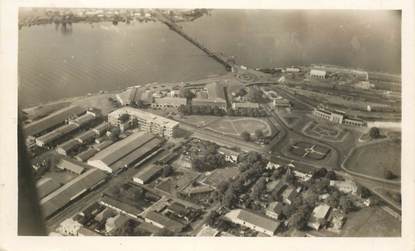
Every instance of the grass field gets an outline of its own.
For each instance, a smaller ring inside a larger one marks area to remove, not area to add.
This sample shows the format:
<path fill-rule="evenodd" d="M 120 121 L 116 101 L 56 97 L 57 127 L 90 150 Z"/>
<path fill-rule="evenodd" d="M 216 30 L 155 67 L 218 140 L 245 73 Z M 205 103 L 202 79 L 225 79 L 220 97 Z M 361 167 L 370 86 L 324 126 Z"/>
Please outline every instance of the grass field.
<path fill-rule="evenodd" d="M 396 237 L 401 236 L 401 222 L 397 219 L 392 216 L 379 207 L 374 208 L 364 208 L 356 212 L 348 213 L 348 218 L 343 228 L 341 235 L 347 237 L 382 237 L 380 236 L 389 237 Z"/>
<path fill-rule="evenodd" d="M 395 175 L 400 176 L 401 170 L 401 144 L 396 141 L 384 141 L 384 142 L 373 144 L 356 149 L 351 157 L 346 161 L 345 166 L 347 169 L 364 174 L 376 177 L 384 178 L 384 169 L 387 169 L 393 172 Z"/>
<path fill-rule="evenodd" d="M 246 131 L 253 135 L 254 135 L 255 130 L 259 129 L 263 131 L 265 136 L 269 136 L 272 134 L 272 130 L 268 122 L 262 119 L 254 118 L 225 118 L 215 121 L 206 127 L 217 132 L 233 136 L 240 136 L 241 132 Z"/>

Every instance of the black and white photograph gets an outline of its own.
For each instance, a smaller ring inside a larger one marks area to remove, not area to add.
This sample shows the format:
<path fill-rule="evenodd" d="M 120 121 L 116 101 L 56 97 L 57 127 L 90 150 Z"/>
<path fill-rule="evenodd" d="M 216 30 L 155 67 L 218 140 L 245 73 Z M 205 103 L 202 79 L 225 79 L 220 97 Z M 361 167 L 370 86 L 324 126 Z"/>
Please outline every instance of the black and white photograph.
<path fill-rule="evenodd" d="M 302 237 L 306 240 L 349 237 L 344 240 L 387 237 L 398 240 L 411 234 L 403 230 L 405 207 L 414 202 L 407 199 L 404 186 L 405 170 L 403 143 L 409 141 L 402 125 L 412 123 L 405 118 L 404 93 L 403 33 L 404 15 L 402 8 L 357 9 L 297 8 L 282 9 L 272 8 L 198 8 L 77 6 L 27 5 L 17 7 L 16 41 L 16 127 L 17 162 L 8 169 L 16 169 L 16 236 L 78 237 L 71 242 L 88 237 L 139 237 L 148 239 L 170 237 L 209 237 L 210 242 L 240 238 L 252 240 L 273 240 L 277 244 L 281 237 Z"/>

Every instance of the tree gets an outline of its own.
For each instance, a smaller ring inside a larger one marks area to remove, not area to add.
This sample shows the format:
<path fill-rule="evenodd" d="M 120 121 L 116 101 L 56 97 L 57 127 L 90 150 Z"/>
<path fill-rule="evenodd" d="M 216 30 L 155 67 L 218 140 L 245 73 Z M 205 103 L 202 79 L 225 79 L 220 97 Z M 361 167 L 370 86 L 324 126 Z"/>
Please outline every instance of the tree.
<path fill-rule="evenodd" d="M 359 185 L 357 190 L 357 194 L 358 194 L 363 198 L 368 198 L 371 194 L 371 192 L 365 187 Z"/>
<path fill-rule="evenodd" d="M 171 175 L 173 171 L 172 167 L 169 165 L 164 165 L 162 171 L 162 175 L 163 177 L 167 177 Z"/>
<path fill-rule="evenodd" d="M 380 132 L 379 128 L 375 127 L 371 127 L 373 128 L 370 128 L 369 133 L 369 135 L 372 139 L 376 139 L 380 137 Z"/>
<path fill-rule="evenodd" d="M 289 226 L 294 228 L 300 230 L 304 229 L 306 227 L 308 219 L 306 212 L 302 211 L 299 210 L 290 216 L 288 220 L 288 224 Z"/>
<path fill-rule="evenodd" d="M 244 131 L 242 132 L 241 133 L 241 138 L 245 141 L 250 141 L 251 137 L 250 133 L 246 132 L 248 131 Z"/>
<path fill-rule="evenodd" d="M 327 169 L 323 167 L 323 168 L 316 169 L 313 171 L 312 178 L 316 179 L 319 178 L 325 177 L 327 174 Z"/>
<path fill-rule="evenodd" d="M 255 135 L 257 139 L 263 139 L 264 137 L 264 132 L 260 129 L 256 129 L 255 131 Z"/>
<path fill-rule="evenodd" d="M 317 203 L 319 199 L 319 197 L 316 193 L 312 193 L 304 199 L 305 204 L 309 206 L 310 207 L 315 207 L 315 206 Z M 309 192 L 311 192 L 310 190 Z"/>
<path fill-rule="evenodd" d="M 192 90 L 188 88 L 185 88 L 181 89 L 181 96 L 189 100 L 193 99 L 195 96 L 195 94 L 191 91 Z"/>
<path fill-rule="evenodd" d="M 116 127 L 112 128 L 110 132 L 111 132 L 111 138 L 113 141 L 117 140 L 121 132 L 120 128 L 119 127 Z"/>
<path fill-rule="evenodd" d="M 233 204 L 235 199 L 236 199 L 236 197 L 233 190 L 229 188 L 225 193 L 224 197 L 222 201 L 222 205 L 227 208 L 231 208 Z"/>
<path fill-rule="evenodd" d="M 335 208 L 339 206 L 340 195 L 339 192 L 333 192 L 333 194 L 332 192 L 328 198 L 327 197 L 327 202 L 329 206 Z"/>
<path fill-rule="evenodd" d="M 295 210 L 294 210 L 293 206 L 286 204 L 288 205 L 284 205 L 282 208 L 282 211 L 283 215 L 287 218 L 285 219 L 289 219 L 289 217 L 293 214 Z"/>
<path fill-rule="evenodd" d="M 217 187 L 217 191 L 221 194 L 222 194 L 227 190 L 229 186 L 229 182 L 227 181 L 223 181 L 219 183 Z"/>
<path fill-rule="evenodd" d="M 348 196 L 341 196 L 339 200 L 339 205 L 342 210 L 346 213 L 350 212 L 353 208 L 354 206 L 351 200 Z"/>
<path fill-rule="evenodd" d="M 207 219 L 207 223 L 208 225 L 213 227 L 215 224 L 217 217 L 218 219 L 219 214 L 215 211 L 211 211 L 208 216 Z"/>
<path fill-rule="evenodd" d="M 385 169 L 384 172 L 384 178 L 389 180 L 392 179 L 396 178 L 396 175 L 391 171 L 387 169 Z"/>

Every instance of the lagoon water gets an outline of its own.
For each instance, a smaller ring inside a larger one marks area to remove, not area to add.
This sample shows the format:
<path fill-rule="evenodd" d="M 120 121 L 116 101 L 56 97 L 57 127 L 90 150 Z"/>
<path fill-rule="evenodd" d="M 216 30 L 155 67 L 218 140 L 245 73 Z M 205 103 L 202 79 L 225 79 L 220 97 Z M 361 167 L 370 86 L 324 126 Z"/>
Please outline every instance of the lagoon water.
<path fill-rule="evenodd" d="M 90 24 L 84 23 L 77 23 L 65 28 L 53 24 L 27 27 L 19 31 L 19 104 L 24 107 L 68 97 L 83 95 L 101 90 L 120 89 L 131 85 L 152 82 L 167 82 L 195 80 L 224 73 L 226 69 L 161 23 L 138 23 L 113 25 L 109 23 Z M 364 69 L 371 71 L 382 71 L 401 74 L 401 48 L 400 13 L 396 11 L 285 11 L 255 10 L 213 10 L 209 16 L 205 16 L 193 22 L 181 24 L 187 32 L 213 50 L 235 56 L 237 63 L 253 67 L 276 67 L 292 65 L 306 65 L 316 63 L 334 64 Z"/>

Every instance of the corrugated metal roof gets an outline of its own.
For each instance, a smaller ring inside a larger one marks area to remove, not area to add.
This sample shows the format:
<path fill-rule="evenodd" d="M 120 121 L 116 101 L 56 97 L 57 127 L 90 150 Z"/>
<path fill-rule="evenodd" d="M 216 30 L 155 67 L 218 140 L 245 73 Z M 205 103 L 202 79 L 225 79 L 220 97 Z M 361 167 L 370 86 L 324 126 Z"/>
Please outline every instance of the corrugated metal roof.
<path fill-rule="evenodd" d="M 83 142 L 84 141 L 85 141 L 95 138 L 97 135 L 94 131 L 90 130 L 87 131 L 77 136 L 76 139 L 77 139 Z"/>
<path fill-rule="evenodd" d="M 59 148 L 65 151 L 68 151 L 80 145 L 80 143 L 74 139 L 70 139 L 72 140 L 66 141 L 66 142 L 62 144 L 57 146 L 57 149 L 59 149 Z"/>
<path fill-rule="evenodd" d="M 96 117 L 93 115 L 89 113 L 87 113 L 71 121 L 70 123 L 75 123 L 79 125 L 80 126 L 82 126 L 90 122 L 91 121 L 95 120 Z"/>
<path fill-rule="evenodd" d="M 112 140 L 106 140 L 98 144 L 91 146 L 94 148 L 98 151 L 101 151 L 114 143 L 113 142 Z"/>
<path fill-rule="evenodd" d="M 25 134 L 29 136 L 34 135 L 46 130 L 59 124 L 63 122 L 68 118 L 72 116 L 76 116 L 81 114 L 85 112 L 86 110 L 87 109 L 77 106 L 71 106 L 66 108 L 65 108 L 55 112 L 43 118 L 24 126 L 23 130 L 24 130 Z"/>
<path fill-rule="evenodd" d="M 58 183 L 54 180 L 52 178 L 46 177 L 48 178 L 43 178 L 36 183 L 37 191 L 39 199 L 40 198 L 42 198 L 49 194 L 60 187 L 59 183 Z"/>
<path fill-rule="evenodd" d="M 44 218 L 46 218 L 50 216 L 71 201 L 72 197 L 78 194 L 84 190 L 88 189 L 104 179 L 106 176 L 104 172 L 98 169 L 92 168 L 87 171 L 79 176 L 73 179 L 61 187 L 40 200 L 40 206 L 42 210 Z"/>
<path fill-rule="evenodd" d="M 131 135 L 124 139 L 113 144 L 105 149 L 94 156 L 91 160 L 99 160 L 109 166 L 115 162 L 136 149 L 149 141 L 155 137 L 155 136 L 145 133 L 141 132 L 137 133 Z"/>
<path fill-rule="evenodd" d="M 57 165 L 57 167 L 66 170 L 68 170 L 77 174 L 81 174 L 85 169 L 86 168 L 76 163 L 75 162 L 64 159 L 62 159 Z"/>
<path fill-rule="evenodd" d="M 145 183 L 155 176 L 158 173 L 162 170 L 162 166 L 156 165 L 152 165 L 143 171 L 139 172 L 135 175 L 134 174 L 134 178 L 140 179 L 143 183 Z"/>
<path fill-rule="evenodd" d="M 273 232 L 275 232 L 278 227 L 280 223 L 269 218 L 250 211 L 240 209 L 239 213 L 237 217 L 241 220 L 262 228 L 263 229 Z"/>
<path fill-rule="evenodd" d="M 99 151 L 93 148 L 90 148 L 88 149 L 87 150 L 82 152 L 75 156 L 75 158 L 81 161 L 85 161 L 92 157 L 93 156 Z"/>

